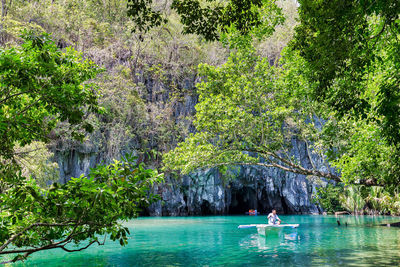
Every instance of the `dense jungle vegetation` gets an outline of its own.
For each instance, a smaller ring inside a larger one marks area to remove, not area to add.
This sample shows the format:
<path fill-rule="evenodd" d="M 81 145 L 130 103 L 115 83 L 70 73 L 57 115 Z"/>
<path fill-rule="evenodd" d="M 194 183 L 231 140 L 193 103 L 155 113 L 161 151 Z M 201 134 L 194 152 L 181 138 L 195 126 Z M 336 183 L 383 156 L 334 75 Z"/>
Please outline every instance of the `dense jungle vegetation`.
<path fill-rule="evenodd" d="M 120 222 L 137 216 L 140 209 L 158 198 L 148 191 L 155 184 L 164 182 L 162 176 L 155 169 L 186 174 L 202 168 L 218 167 L 223 174 L 240 165 L 257 165 L 305 175 L 317 185 L 314 200 L 328 212 L 347 210 L 355 214 L 400 214 L 400 16 L 400 2 L 393 0 L 274 1 L 270 0 L 191 1 L 75 0 L 2 0 L 0 30 L 0 226 L 0 255 L 12 254 L 10 261 L 23 260 L 36 251 L 58 248 L 71 252 L 84 249 L 93 244 L 102 244 L 106 235 L 124 245 L 127 241 L 127 229 Z M 78 148 L 94 150 L 108 160 L 92 170 L 90 174 L 59 185 L 54 153 Z M 303 165 L 290 154 L 293 138 L 306 142 L 312 168 Z M 195 99 L 195 113 L 175 113 L 189 99 Z M 149 91 L 146 83 L 157 84 L 157 91 Z"/>

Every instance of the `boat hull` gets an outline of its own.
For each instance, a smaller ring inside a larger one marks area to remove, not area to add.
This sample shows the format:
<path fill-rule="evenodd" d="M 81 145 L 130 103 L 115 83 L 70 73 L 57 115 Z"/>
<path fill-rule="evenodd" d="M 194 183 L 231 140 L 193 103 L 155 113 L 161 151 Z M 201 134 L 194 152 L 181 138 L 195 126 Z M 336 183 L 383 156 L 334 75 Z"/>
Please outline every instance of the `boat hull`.
<path fill-rule="evenodd" d="M 271 233 L 275 232 L 280 229 L 289 227 L 290 228 L 296 228 L 300 225 L 298 224 L 291 224 L 273 225 L 265 224 L 263 225 L 257 225 L 257 230 L 259 235 L 266 236 Z"/>
<path fill-rule="evenodd" d="M 247 228 L 257 228 L 258 234 L 265 236 L 267 236 L 267 233 L 270 232 L 272 233 L 275 230 L 281 229 L 287 227 L 291 228 L 295 228 L 299 227 L 299 224 L 282 224 L 278 225 L 264 224 L 251 224 L 249 225 L 241 225 L 237 228 L 242 228 L 240 229 Z"/>

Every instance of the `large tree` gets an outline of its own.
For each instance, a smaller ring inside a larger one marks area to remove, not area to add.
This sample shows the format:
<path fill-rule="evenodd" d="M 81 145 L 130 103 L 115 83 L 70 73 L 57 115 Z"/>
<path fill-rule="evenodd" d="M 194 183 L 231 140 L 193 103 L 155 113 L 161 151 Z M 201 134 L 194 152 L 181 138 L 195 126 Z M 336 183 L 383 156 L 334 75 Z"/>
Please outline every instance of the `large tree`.
<path fill-rule="evenodd" d="M 244 165 L 255 165 L 278 168 L 294 173 L 325 178 L 329 180 L 351 184 L 374 186 L 379 185 L 394 193 L 398 186 L 399 178 L 396 160 L 396 150 L 387 140 L 381 139 L 381 131 L 379 125 L 379 115 L 369 112 L 366 119 L 355 118 L 349 115 L 338 117 L 335 109 L 323 102 L 316 101 L 312 96 L 319 84 L 309 80 L 311 69 L 307 67 L 307 63 L 297 52 L 286 49 L 277 67 L 270 65 L 268 59 L 261 57 L 250 47 L 232 52 L 227 62 L 221 66 L 200 65 L 199 73 L 204 80 L 197 85 L 199 96 L 194 122 L 197 132 L 191 135 L 173 151 L 165 155 L 164 162 L 167 168 L 181 170 L 186 173 L 202 168 Z M 291 153 L 294 138 L 305 143 L 309 157 L 306 164 Z"/>
<path fill-rule="evenodd" d="M 318 128 L 322 127 L 321 108 L 316 102 L 309 101 L 310 84 L 304 79 L 306 70 L 301 68 L 302 60 L 294 54 L 290 54 L 291 62 L 282 68 L 270 66 L 268 59 L 259 57 L 251 46 L 233 52 L 226 63 L 221 66 L 216 67 L 204 64 L 199 67 L 200 76 L 204 77 L 203 82 L 198 84 L 199 102 L 196 106 L 196 111 L 194 124 L 198 132 L 190 136 L 173 151 L 165 155 L 164 160 L 167 167 L 174 169 L 181 169 L 185 174 L 198 168 L 206 168 L 220 166 L 255 165 L 280 168 L 286 171 L 307 175 L 316 176 L 341 181 L 340 177 L 328 168 L 322 168 L 325 161 L 324 154 L 312 149 L 312 141 L 318 133 Z M 309 155 L 309 166 L 304 166 L 291 154 L 293 137 L 306 143 Z M 313 162 L 317 157 L 319 162 Z"/>
<path fill-rule="evenodd" d="M 346 145 L 337 159 L 337 166 L 341 169 L 344 176 L 354 179 L 368 179 L 375 182 L 384 180 L 384 185 L 393 193 L 398 191 L 400 180 L 400 89 L 400 2 L 393 0 L 350 0 L 317 1 L 299 0 L 299 24 L 296 29 L 295 37 L 291 45 L 293 49 L 298 50 L 306 62 L 305 67 L 311 70 L 308 74 L 307 79 L 316 85 L 310 93 L 310 97 L 317 101 L 324 103 L 334 111 L 334 116 L 345 131 L 336 130 L 331 137 L 336 138 L 343 134 L 342 139 L 346 141 Z"/>
<path fill-rule="evenodd" d="M 107 166 L 99 166 L 91 171 L 89 177 L 74 178 L 64 185 L 54 184 L 49 188 L 41 188 L 36 180 L 28 177 L 23 177 L 17 158 L 16 147 L 22 147 L 35 141 L 48 142 L 50 134 L 56 134 L 55 130 L 58 122 L 67 122 L 74 138 L 82 139 L 85 131 L 89 131 L 93 128 L 85 119 L 87 111 L 99 112 L 96 92 L 90 81 L 99 73 L 99 69 L 92 61 L 85 59 L 73 49 L 60 50 L 46 33 L 25 32 L 21 46 L 0 49 L 0 135 L 1 139 L 0 148 L 0 256 L 11 255 L 2 260 L 12 262 L 25 259 L 34 252 L 56 248 L 60 248 L 68 252 L 82 250 L 93 244 L 103 244 L 107 235 L 113 240 L 118 240 L 123 246 L 127 241 L 128 229 L 122 225 L 121 221 L 137 216 L 140 208 L 150 203 L 156 197 L 147 193 L 152 184 L 162 181 L 162 176 L 153 170 L 147 170 L 141 165 L 137 165 L 134 157 L 127 157 L 121 161 L 117 161 Z"/>
<path fill-rule="evenodd" d="M 299 0 L 299 24 L 296 29 L 296 34 L 292 44 L 293 48 L 300 51 L 307 63 L 307 67 L 312 70 L 308 78 L 317 85 L 311 95 L 319 101 L 325 102 L 338 112 L 338 116 L 349 115 L 360 118 L 367 118 L 369 113 L 375 113 L 379 118 L 377 122 L 382 129 L 383 137 L 396 146 L 400 143 L 400 96 L 399 92 L 400 84 L 400 2 L 396 0 L 341 0 L 323 1 Z M 371 85 L 374 87 L 372 92 Z"/>
<path fill-rule="evenodd" d="M 0 52 L 0 135 L 2 141 L 0 145 L 0 156 L 2 160 L 11 159 L 14 155 L 14 148 L 17 143 L 23 146 L 35 140 L 47 141 L 50 133 L 54 129 L 57 122 L 66 121 L 72 126 L 76 125 L 89 131 L 93 128 L 85 119 L 85 111 L 99 112 L 95 87 L 90 81 L 101 71 L 92 61 L 83 59 L 77 52 L 69 48 L 64 52 L 60 51 L 48 34 L 36 34 L 32 32 L 25 32 L 23 37 L 24 41 L 20 47 L 2 48 Z M 82 133 L 76 128 L 71 128 L 74 137 L 82 137 Z"/>
<path fill-rule="evenodd" d="M 154 184 L 162 182 L 162 176 L 155 171 L 136 164 L 137 159 L 127 156 L 120 161 L 115 161 L 109 165 L 100 165 L 93 169 L 88 177 L 83 175 L 78 178 L 73 178 L 65 184 L 60 185 L 55 183 L 49 188 L 41 188 L 35 179 L 18 177 L 5 192 L 0 194 L 0 215 L 1 219 L 0 232 L 0 256 L 3 263 L 24 260 L 33 253 L 45 250 L 60 248 L 66 252 L 74 252 L 83 250 L 94 244 L 103 245 L 107 238 L 119 242 L 122 246 L 127 244 L 129 231 L 122 223 L 137 216 L 140 210 L 158 198 L 148 192 Z"/>

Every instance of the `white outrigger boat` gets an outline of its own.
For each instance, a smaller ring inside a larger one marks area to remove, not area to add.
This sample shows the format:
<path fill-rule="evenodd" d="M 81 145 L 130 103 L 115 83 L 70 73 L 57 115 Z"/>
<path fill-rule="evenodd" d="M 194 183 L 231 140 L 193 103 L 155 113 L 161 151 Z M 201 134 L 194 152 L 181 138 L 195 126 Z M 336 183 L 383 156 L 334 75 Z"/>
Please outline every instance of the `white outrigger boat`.
<path fill-rule="evenodd" d="M 267 236 L 267 230 L 278 229 L 285 228 L 283 227 L 295 228 L 299 227 L 299 224 L 282 224 L 278 225 L 266 224 L 251 224 L 249 225 L 239 225 L 238 227 L 239 229 L 250 228 L 257 228 L 258 234 L 260 235 Z"/>

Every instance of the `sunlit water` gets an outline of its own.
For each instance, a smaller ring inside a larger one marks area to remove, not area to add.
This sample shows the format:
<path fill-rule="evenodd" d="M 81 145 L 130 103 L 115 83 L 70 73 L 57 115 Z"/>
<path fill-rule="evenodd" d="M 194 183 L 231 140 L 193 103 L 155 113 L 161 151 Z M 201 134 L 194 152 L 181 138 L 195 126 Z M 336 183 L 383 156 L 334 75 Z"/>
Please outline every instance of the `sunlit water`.
<path fill-rule="evenodd" d="M 344 216 L 340 218 L 342 226 L 338 227 L 334 216 L 279 216 L 287 223 L 300 223 L 299 229 L 281 229 L 267 237 L 259 236 L 256 229 L 236 229 L 239 224 L 265 223 L 267 216 L 230 216 L 216 217 L 184 217 L 142 218 L 134 220 L 126 225 L 132 230 L 128 246 L 122 247 L 117 243 L 109 242 L 104 246 L 95 246 L 85 251 L 73 253 L 67 253 L 60 250 L 41 252 L 33 256 L 26 262 L 16 266 L 170 266 L 313 266 L 400 266 L 400 228 L 377 226 L 381 223 L 400 221 L 400 218 L 386 217 L 363 217 Z M 343 225 L 347 222 L 348 226 Z"/>

